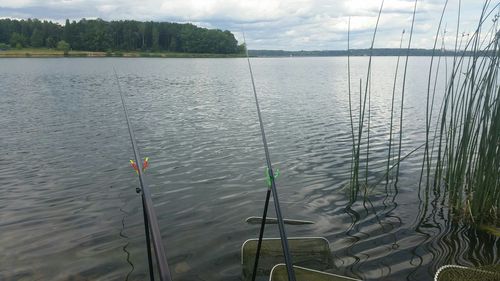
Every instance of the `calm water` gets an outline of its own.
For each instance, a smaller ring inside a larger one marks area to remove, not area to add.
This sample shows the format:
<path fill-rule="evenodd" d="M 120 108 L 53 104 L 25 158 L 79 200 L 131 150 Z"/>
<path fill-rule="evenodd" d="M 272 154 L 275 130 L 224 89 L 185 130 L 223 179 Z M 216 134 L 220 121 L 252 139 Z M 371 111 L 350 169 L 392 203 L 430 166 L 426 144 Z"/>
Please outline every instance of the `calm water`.
<path fill-rule="evenodd" d="M 151 165 L 147 172 L 174 280 L 239 280 L 241 270 L 239 253 L 242 242 L 258 235 L 258 226 L 244 224 L 245 217 L 261 214 L 266 190 L 264 179 L 264 156 L 246 61 L 242 59 L 62 59 L 4 59 L 0 60 L 0 259 L 0 280 L 147 280 L 147 267 L 140 196 L 134 192 L 138 182 L 127 162 L 133 155 L 112 69 L 117 70 L 126 97 L 141 153 L 150 157 Z M 418 180 L 421 157 L 410 157 L 402 163 L 399 185 L 377 186 L 369 195 L 369 200 L 348 206 L 346 185 L 350 167 L 350 127 L 348 109 L 346 58 L 282 58 L 252 60 L 273 162 L 282 171 L 277 183 L 285 217 L 313 220 L 315 225 L 287 227 L 289 236 L 324 236 L 330 241 L 335 265 L 330 271 L 368 280 L 430 280 L 438 266 L 449 263 L 475 265 L 500 263 L 499 239 L 463 224 L 453 223 L 443 202 L 443 195 L 419 191 Z M 389 130 L 390 102 L 396 58 L 375 58 L 372 82 L 371 123 L 370 179 L 375 180 L 384 173 Z M 422 143 L 429 58 L 410 58 L 405 103 L 403 155 Z M 359 78 L 365 78 L 367 58 L 353 58 L 352 63 L 352 85 L 358 107 Z M 265 230 L 268 237 L 278 236 L 277 227 L 271 226 Z"/>

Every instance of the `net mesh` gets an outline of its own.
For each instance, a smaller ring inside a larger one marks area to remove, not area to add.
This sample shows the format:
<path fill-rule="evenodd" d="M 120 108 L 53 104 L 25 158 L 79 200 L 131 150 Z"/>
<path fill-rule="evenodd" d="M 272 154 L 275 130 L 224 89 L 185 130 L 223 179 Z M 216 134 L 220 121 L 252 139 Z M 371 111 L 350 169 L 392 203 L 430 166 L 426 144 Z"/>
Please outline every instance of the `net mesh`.
<path fill-rule="evenodd" d="M 500 264 L 496 265 L 493 265 L 477 267 L 466 267 L 453 265 L 449 265 L 441 267 L 436 274 L 435 281 L 496 281 L 500 281 Z"/>

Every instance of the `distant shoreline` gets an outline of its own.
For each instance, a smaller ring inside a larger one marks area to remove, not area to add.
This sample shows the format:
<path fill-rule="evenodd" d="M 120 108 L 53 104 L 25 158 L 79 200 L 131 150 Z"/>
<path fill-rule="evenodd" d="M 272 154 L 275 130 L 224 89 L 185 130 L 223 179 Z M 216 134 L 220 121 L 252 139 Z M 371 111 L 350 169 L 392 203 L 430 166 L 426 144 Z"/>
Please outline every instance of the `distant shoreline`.
<path fill-rule="evenodd" d="M 64 51 L 54 49 L 40 48 L 24 48 L 18 49 L 0 50 L 0 58 L 46 58 L 69 57 L 90 57 L 97 58 L 101 57 L 146 58 L 241 58 L 247 56 L 244 54 L 224 54 L 202 53 L 166 52 L 125 51 L 107 51 L 109 52 L 98 51 L 94 52 L 90 51 L 69 51 L 65 56 Z M 446 50 L 446 51 L 426 49 L 410 49 L 409 53 L 404 49 L 384 49 L 354 49 L 349 51 L 345 50 L 305 51 L 262 50 L 249 50 L 250 57 L 271 58 L 283 58 L 292 57 L 296 58 L 305 57 L 345 57 L 349 55 L 352 57 L 362 57 L 371 55 L 375 57 L 386 56 L 417 56 L 472 56 L 474 54 L 470 52 L 457 51 L 457 52 Z M 480 56 L 493 55 L 485 53 L 478 53 L 474 55 Z"/>
<path fill-rule="evenodd" d="M 86 51 L 69 51 L 66 55 L 63 51 L 52 49 L 38 48 L 24 48 L 20 49 L 0 50 L 0 58 L 47 58 L 70 57 L 90 57 L 97 58 L 112 57 L 135 58 L 149 58 L 147 57 L 156 58 L 226 58 L 245 57 L 241 54 L 222 54 L 200 53 L 167 52 L 150 52 L 132 51 L 134 52 L 126 51 L 98 52 Z"/>
<path fill-rule="evenodd" d="M 480 52 L 475 54 L 469 51 L 465 52 L 462 50 L 452 51 L 454 50 L 426 49 L 412 48 L 408 49 L 404 48 L 376 48 L 372 49 L 360 49 L 340 50 L 328 50 L 306 51 L 267 50 L 249 50 L 249 55 L 253 57 L 345 57 L 349 55 L 353 57 L 364 56 L 409 56 L 463 56 L 469 56 L 476 55 L 480 56 L 493 55 L 493 53 L 482 53 Z"/>

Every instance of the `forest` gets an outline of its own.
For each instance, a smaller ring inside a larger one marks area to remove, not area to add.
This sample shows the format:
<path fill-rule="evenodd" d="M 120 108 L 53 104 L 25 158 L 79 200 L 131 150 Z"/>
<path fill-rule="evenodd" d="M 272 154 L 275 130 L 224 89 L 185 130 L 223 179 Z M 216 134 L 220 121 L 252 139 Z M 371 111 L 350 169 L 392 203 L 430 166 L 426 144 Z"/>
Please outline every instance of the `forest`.
<path fill-rule="evenodd" d="M 64 25 L 48 21 L 43 21 L 36 19 L 19 20 L 13 19 L 0 19 L 0 49 L 29 47 L 34 48 L 69 48 L 73 50 L 90 51 L 152 51 L 156 52 L 163 51 L 173 52 L 196 53 L 231 54 L 244 52 L 244 44 L 239 45 L 233 34 L 226 30 L 200 28 L 192 24 L 184 24 L 165 22 L 155 22 L 151 21 L 145 22 L 131 20 L 107 21 L 100 19 L 92 20 L 82 19 L 78 21 L 66 20 Z"/>

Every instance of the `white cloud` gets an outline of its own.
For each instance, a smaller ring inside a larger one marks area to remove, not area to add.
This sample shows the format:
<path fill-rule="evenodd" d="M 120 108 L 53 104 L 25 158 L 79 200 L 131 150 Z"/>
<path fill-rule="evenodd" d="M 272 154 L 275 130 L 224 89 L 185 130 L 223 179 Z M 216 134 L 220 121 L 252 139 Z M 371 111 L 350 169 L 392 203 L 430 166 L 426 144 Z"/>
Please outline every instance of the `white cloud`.
<path fill-rule="evenodd" d="M 29 0 L 2 0 L 1 4 L 0 2 L 0 7 L 11 8 L 19 8 L 28 6 L 32 5 L 35 1 Z"/>
<path fill-rule="evenodd" d="M 165 17 L 175 17 L 186 20 L 192 20 L 190 19 L 209 21 L 213 20 L 220 21 L 229 21 L 237 23 L 248 22 L 256 22 L 261 21 L 265 22 L 282 20 L 287 17 L 298 17 L 309 14 L 312 2 L 305 0 L 297 0 L 283 1 L 279 0 L 257 1 L 219 0 L 193 0 L 189 1 L 181 0 L 167 0 L 162 3 L 160 7 L 161 15 Z"/>

